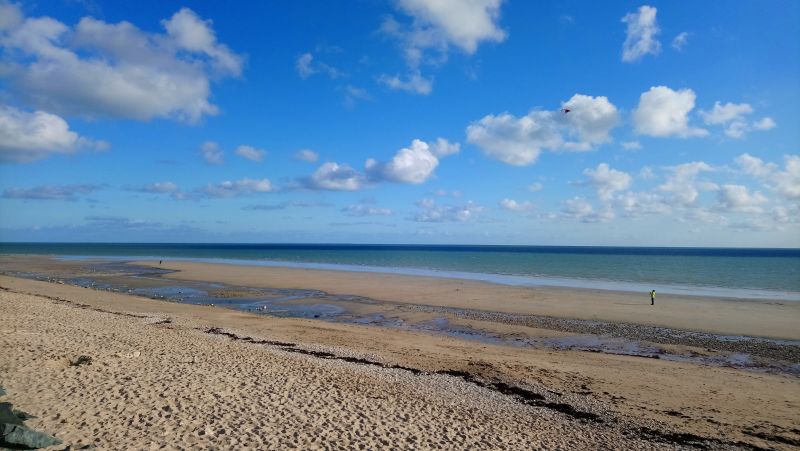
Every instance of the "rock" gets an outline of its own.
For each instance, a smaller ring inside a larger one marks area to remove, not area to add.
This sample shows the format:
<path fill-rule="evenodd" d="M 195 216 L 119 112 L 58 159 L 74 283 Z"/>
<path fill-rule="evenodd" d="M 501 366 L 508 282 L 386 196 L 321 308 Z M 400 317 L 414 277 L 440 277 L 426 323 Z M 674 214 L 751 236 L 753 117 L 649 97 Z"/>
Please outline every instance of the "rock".
<path fill-rule="evenodd" d="M 41 448 L 61 444 L 61 440 L 42 432 L 35 431 L 23 425 L 6 423 L 0 423 L 0 446 L 26 449 L 27 448 Z"/>
<path fill-rule="evenodd" d="M 85 364 L 86 365 L 91 365 L 92 360 L 91 356 L 81 355 L 70 361 L 70 365 L 73 366 L 77 366 Z"/>
<path fill-rule="evenodd" d="M 141 353 L 140 351 L 134 351 L 132 355 L 134 356 L 132 357 L 140 357 Z"/>

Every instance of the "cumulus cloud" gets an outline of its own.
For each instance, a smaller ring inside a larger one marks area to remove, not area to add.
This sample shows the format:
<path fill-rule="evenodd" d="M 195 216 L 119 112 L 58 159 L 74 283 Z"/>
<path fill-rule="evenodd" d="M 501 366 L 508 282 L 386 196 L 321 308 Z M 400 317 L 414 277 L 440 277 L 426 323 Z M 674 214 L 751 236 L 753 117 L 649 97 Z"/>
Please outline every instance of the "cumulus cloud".
<path fill-rule="evenodd" d="M 266 154 L 266 151 L 259 149 L 246 145 L 241 145 L 237 147 L 235 153 L 239 156 L 249 160 L 258 162 L 262 161 Z"/>
<path fill-rule="evenodd" d="M 594 169 L 587 169 L 582 173 L 586 176 L 588 183 L 596 189 L 598 198 L 602 201 L 607 203 L 613 199 L 615 193 L 626 190 L 630 185 L 632 179 L 630 175 L 624 172 L 612 169 L 607 163 L 601 163 Z"/>
<path fill-rule="evenodd" d="M 396 41 L 400 46 L 409 69 L 409 73 L 406 77 L 382 75 L 380 81 L 393 89 L 399 89 L 418 94 L 428 94 L 432 88 L 433 80 L 420 75 L 419 68 L 423 63 L 438 65 L 447 60 L 449 49 L 453 46 L 468 54 L 474 54 L 481 42 L 502 42 L 506 37 L 506 32 L 499 27 L 501 0 L 397 0 L 396 4 L 399 10 L 411 20 L 402 22 L 393 17 L 387 17 L 381 25 L 380 32 Z"/>
<path fill-rule="evenodd" d="M 146 33 L 127 21 L 113 24 L 85 16 L 73 28 L 50 17 L 25 18 L 0 30 L 0 42 L 9 61 L 5 68 L 7 77 L 24 96 L 40 108 L 63 115 L 78 115 L 86 117 L 118 117 L 139 120 L 170 118 L 194 124 L 204 116 L 218 114 L 218 108 L 209 101 L 212 81 L 241 74 L 244 59 L 217 41 L 211 22 L 202 19 L 189 9 L 183 8 L 162 23 L 164 33 Z"/>
<path fill-rule="evenodd" d="M 382 74 L 378 79 L 379 82 L 384 85 L 393 90 L 400 90 L 421 95 L 428 95 L 432 91 L 433 85 L 433 78 L 425 78 L 417 71 L 408 74 L 405 78 L 399 75 L 390 76 L 386 74 Z"/>
<path fill-rule="evenodd" d="M 402 148 L 387 162 L 380 162 L 371 158 L 366 161 L 363 172 L 354 169 L 346 164 L 328 162 L 319 167 L 311 176 L 298 179 L 298 185 L 308 189 L 352 191 L 361 189 L 372 183 L 387 182 L 414 184 L 420 184 L 432 177 L 436 168 L 439 164 L 439 158 L 456 153 L 460 148 L 459 143 L 452 143 L 442 138 L 438 138 L 434 143 L 429 143 L 415 138 L 409 147 Z"/>
<path fill-rule="evenodd" d="M 224 153 L 216 142 L 210 141 L 205 141 L 201 146 L 201 155 L 205 162 L 209 164 L 216 165 L 220 165 L 224 163 Z"/>
<path fill-rule="evenodd" d="M 587 151 L 598 145 L 610 141 L 610 132 L 619 122 L 618 109 L 603 96 L 594 97 L 576 94 L 572 98 L 562 104 L 562 108 L 571 110 L 566 114 L 560 111 L 543 111 L 535 110 L 522 117 L 516 117 L 508 113 L 502 113 L 498 115 L 489 115 L 467 126 L 467 141 L 481 148 L 486 155 L 509 164 L 521 166 L 535 163 L 542 151 Z"/>
<path fill-rule="evenodd" d="M 274 189 L 271 183 L 268 179 L 254 179 L 245 178 L 235 181 L 226 181 L 216 184 L 210 184 L 196 190 L 196 194 L 201 197 L 214 198 L 227 198 L 254 194 L 267 193 L 273 191 Z"/>
<path fill-rule="evenodd" d="M 698 136 L 705 136 L 709 133 L 705 129 L 694 127 L 689 124 L 689 114 L 695 105 L 696 94 L 690 89 L 684 89 L 675 91 L 665 86 L 656 86 L 641 94 L 639 104 L 633 113 L 635 129 L 638 134 L 659 137 L 677 136 L 682 138 Z"/>
<path fill-rule="evenodd" d="M 400 149 L 391 160 L 385 163 L 381 163 L 371 159 L 366 162 L 366 171 L 370 178 L 376 181 L 388 181 L 400 183 L 419 184 L 423 183 L 431 177 L 439 163 L 439 158 L 453 154 L 459 151 L 460 147 L 459 143 L 451 143 L 443 138 L 439 138 L 431 144 L 415 138 L 409 147 Z"/>
<path fill-rule="evenodd" d="M 319 157 L 318 153 L 312 150 L 308 149 L 301 149 L 294 154 L 294 158 L 298 160 L 310 163 L 314 163 L 318 161 Z"/>
<path fill-rule="evenodd" d="M 657 9 L 647 5 L 643 5 L 635 12 L 627 14 L 620 20 L 627 25 L 626 35 L 626 39 L 623 44 L 622 57 L 622 61 L 627 62 L 637 61 L 647 54 L 657 55 L 661 49 L 661 44 L 658 40 L 657 37 L 660 32 L 656 19 Z"/>
<path fill-rule="evenodd" d="M 776 122 L 770 117 L 765 117 L 753 123 L 752 125 L 755 130 L 769 130 L 777 126 Z"/>
<path fill-rule="evenodd" d="M 726 184 L 721 186 L 717 192 L 717 209 L 724 211 L 752 213 L 760 213 L 762 210 L 761 205 L 767 202 L 767 198 L 758 192 L 750 193 L 747 187 L 742 185 Z"/>
<path fill-rule="evenodd" d="M 519 202 L 515 200 L 507 198 L 505 198 L 498 202 L 500 207 L 507 210 L 520 212 L 533 210 L 534 206 L 531 202 L 527 201 Z"/>
<path fill-rule="evenodd" d="M 437 140 L 430 144 L 430 148 L 431 152 L 439 158 L 455 154 L 460 152 L 460 143 L 451 143 L 447 140 L 443 138 L 437 138 Z"/>
<path fill-rule="evenodd" d="M 531 184 L 527 187 L 529 191 L 534 192 L 538 192 L 542 190 L 543 188 L 543 184 L 539 182 L 536 182 Z"/>
<path fill-rule="evenodd" d="M 355 191 L 361 189 L 366 185 L 367 181 L 366 175 L 358 171 L 345 164 L 340 164 L 333 162 L 326 162 L 317 169 L 311 176 L 300 179 L 300 184 L 307 189 L 322 190 L 345 191 Z"/>
<path fill-rule="evenodd" d="M 672 48 L 678 51 L 682 51 L 687 44 L 689 39 L 690 33 L 686 32 L 682 32 L 675 36 L 675 37 L 672 41 Z"/>
<path fill-rule="evenodd" d="M 419 54 L 429 49 L 446 52 L 450 45 L 454 45 L 469 54 L 473 54 L 481 42 L 502 42 L 506 37 L 506 32 L 499 27 L 501 0 L 398 0 L 397 5 L 401 11 L 412 18 L 412 23 L 408 25 L 401 24 L 393 18 L 387 18 L 381 29 L 385 33 L 400 40 L 406 54 L 413 64 L 418 63 Z"/>
<path fill-rule="evenodd" d="M 664 184 L 658 187 L 659 191 L 665 193 L 668 197 L 667 201 L 672 205 L 689 206 L 693 205 L 697 201 L 700 189 L 715 189 L 716 187 L 711 184 L 698 182 L 697 177 L 702 173 L 715 170 L 711 166 L 704 162 L 697 161 L 679 165 L 669 168 L 670 174 Z"/>
<path fill-rule="evenodd" d="M 12 107 L 0 105 L 0 161 L 24 163 L 35 161 L 56 154 L 67 154 L 76 152 L 82 149 L 104 150 L 109 147 L 108 143 L 79 136 L 76 132 L 70 130 L 68 123 L 60 117 L 43 111 L 25 112 Z"/>
<path fill-rule="evenodd" d="M 415 203 L 420 209 L 411 219 L 417 222 L 465 222 L 475 217 L 483 211 L 483 207 L 470 201 L 465 204 L 457 205 L 440 205 L 434 199 L 426 198 Z"/>
<path fill-rule="evenodd" d="M 13 199 L 42 200 L 65 200 L 72 201 L 77 200 L 79 196 L 89 194 L 102 189 L 103 185 L 83 184 L 73 184 L 69 185 L 61 185 L 57 186 L 49 185 L 38 186 L 30 188 L 10 188 L 3 190 L 2 198 Z"/>
<path fill-rule="evenodd" d="M 434 172 L 439 163 L 438 158 L 432 153 L 429 145 L 422 140 L 414 139 L 409 147 L 400 149 L 388 163 L 379 163 L 373 160 L 369 160 L 366 165 L 367 172 L 372 177 L 379 180 L 386 180 L 399 183 L 420 184 L 425 182 Z"/>
<path fill-rule="evenodd" d="M 624 192 L 617 196 L 614 201 L 616 205 L 624 211 L 627 216 L 634 217 L 651 214 L 665 214 L 671 211 L 670 207 L 666 204 L 661 196 L 655 193 L 641 192 Z"/>
<path fill-rule="evenodd" d="M 613 210 L 609 208 L 605 208 L 600 211 L 596 211 L 590 203 L 586 199 L 579 197 L 575 197 L 564 201 L 560 216 L 564 219 L 575 220 L 585 223 L 594 223 L 607 222 L 614 218 Z"/>
<path fill-rule="evenodd" d="M 800 155 L 788 155 L 784 157 L 784 168 L 782 171 L 776 163 L 766 163 L 759 158 L 746 154 L 742 154 L 734 160 L 743 172 L 756 178 L 783 197 L 789 200 L 796 201 L 800 200 Z"/>
<path fill-rule="evenodd" d="M 752 130 L 768 130 L 776 126 L 774 120 L 769 117 L 765 117 L 760 120 L 750 123 L 745 117 L 753 113 L 753 109 L 748 103 L 736 104 L 730 102 L 722 105 L 718 100 L 711 111 L 700 111 L 700 114 L 706 124 L 713 125 L 720 125 L 724 126 L 724 132 L 729 138 L 739 139 L 745 136 L 746 133 Z"/>

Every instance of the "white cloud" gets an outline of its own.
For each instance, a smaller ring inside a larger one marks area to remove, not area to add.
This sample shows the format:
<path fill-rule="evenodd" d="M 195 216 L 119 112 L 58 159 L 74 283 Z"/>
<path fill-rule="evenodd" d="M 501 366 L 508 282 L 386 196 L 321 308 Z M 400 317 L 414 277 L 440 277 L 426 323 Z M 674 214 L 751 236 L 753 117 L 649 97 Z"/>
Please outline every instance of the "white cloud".
<path fill-rule="evenodd" d="M 507 113 L 496 115 L 488 115 L 467 127 L 467 141 L 481 148 L 484 153 L 491 157 L 509 164 L 521 166 L 535 163 L 542 151 L 557 151 L 561 150 L 584 151 L 591 150 L 594 146 L 610 141 L 609 133 L 619 122 L 619 112 L 604 96 L 594 97 L 577 94 L 562 104 L 562 108 L 571 110 L 567 113 L 559 111 L 532 111 L 527 115 L 519 118 Z"/>
<path fill-rule="evenodd" d="M 266 154 L 266 151 L 259 149 L 246 145 L 241 145 L 237 147 L 235 153 L 239 156 L 249 160 L 258 162 L 262 161 Z"/>
<path fill-rule="evenodd" d="M 538 192 L 542 190 L 543 188 L 543 184 L 539 182 L 536 182 L 531 184 L 527 187 L 529 191 L 534 192 Z"/>
<path fill-rule="evenodd" d="M 145 185 L 134 190 L 148 193 L 174 193 L 179 190 L 178 186 L 172 182 L 168 181 L 166 182 L 158 182 Z"/>
<path fill-rule="evenodd" d="M 639 7 L 638 12 L 630 13 L 626 14 L 620 21 L 627 24 L 626 39 L 623 45 L 622 61 L 627 62 L 637 61 L 647 54 L 657 55 L 661 49 L 661 43 L 657 40 L 657 36 L 660 32 L 656 19 L 657 8 L 646 5 Z"/>
<path fill-rule="evenodd" d="M 705 162 L 691 162 L 669 168 L 671 172 L 665 183 L 659 186 L 658 190 L 665 193 L 669 196 L 667 200 L 671 205 L 690 206 L 694 205 L 697 200 L 700 188 L 711 189 L 717 188 L 712 185 L 698 183 L 696 179 L 700 173 L 713 171 L 713 168 Z"/>
<path fill-rule="evenodd" d="M 409 147 L 400 149 L 392 159 L 387 163 L 383 164 L 379 163 L 374 160 L 368 160 L 366 167 L 368 173 L 373 177 L 379 180 L 386 180 L 401 183 L 419 184 L 424 182 L 433 175 L 435 168 L 439 165 L 439 160 L 431 151 L 430 147 L 426 142 L 416 139 L 414 139 Z"/>
<path fill-rule="evenodd" d="M 239 196 L 243 195 L 265 193 L 273 191 L 272 183 L 266 178 L 261 180 L 245 178 L 237 181 L 225 181 L 215 185 L 208 185 L 198 190 L 199 194 L 205 197 L 218 198 L 226 198 Z"/>
<path fill-rule="evenodd" d="M 57 186 L 47 185 L 30 188 L 10 188 L 3 190 L 2 198 L 16 199 L 39 200 L 76 200 L 79 195 L 86 195 L 101 189 L 103 186 L 88 184 L 73 184 L 71 185 L 63 185 Z"/>
<path fill-rule="evenodd" d="M 319 160 L 319 156 L 317 152 L 309 149 L 301 149 L 294 154 L 294 158 L 298 160 L 311 163 L 315 163 Z"/>
<path fill-rule="evenodd" d="M 747 188 L 742 185 L 726 184 L 721 186 L 717 192 L 717 209 L 725 211 L 752 213 L 758 213 L 762 211 L 761 205 L 768 201 L 761 193 L 757 192 L 751 194 Z"/>
<path fill-rule="evenodd" d="M 393 23 L 384 22 L 383 31 L 401 40 L 405 53 L 419 53 L 431 48 L 446 52 L 448 45 L 455 45 L 470 55 L 476 51 L 479 44 L 484 41 L 501 42 L 506 38 L 506 33 L 499 26 L 501 0 L 397 0 L 398 8 L 413 18 L 412 24 L 406 27 L 390 18 Z"/>
<path fill-rule="evenodd" d="M 419 184 L 423 183 L 433 176 L 435 170 L 439 163 L 439 158 L 457 153 L 461 146 L 457 143 L 451 143 L 443 138 L 439 138 L 431 144 L 415 138 L 409 147 L 400 149 L 388 163 L 381 163 L 369 158 L 365 165 L 366 171 L 370 178 L 376 181 L 388 181 L 400 183 Z"/>
<path fill-rule="evenodd" d="M 757 130 L 769 130 L 777 126 L 776 122 L 770 117 L 765 117 L 757 121 L 752 124 L 753 128 Z"/>
<path fill-rule="evenodd" d="M 299 76 L 304 79 L 305 79 L 317 73 L 323 73 L 327 75 L 332 79 L 340 78 L 343 74 L 339 70 L 325 63 L 319 61 L 315 62 L 314 57 L 311 53 L 303 53 L 295 60 L 295 66 Z"/>
<path fill-rule="evenodd" d="M 421 209 L 411 219 L 417 222 L 465 222 L 475 217 L 483 211 L 483 207 L 472 202 L 471 201 L 461 205 L 438 205 L 434 199 L 422 199 L 415 204 Z"/>
<path fill-rule="evenodd" d="M 344 105 L 349 108 L 353 108 L 358 101 L 370 101 L 374 100 L 372 96 L 367 90 L 350 85 L 345 85 L 344 90 L 345 96 Z"/>
<path fill-rule="evenodd" d="M 534 206 L 530 201 L 517 202 L 516 200 L 505 198 L 498 203 L 503 209 L 520 212 L 524 211 L 528 211 L 533 210 Z"/>
<path fill-rule="evenodd" d="M 765 117 L 752 123 L 748 123 L 746 116 L 752 114 L 754 110 L 748 103 L 737 104 L 731 103 L 721 104 L 718 100 L 711 111 L 701 111 L 699 112 L 705 123 L 711 125 L 722 125 L 725 127 L 724 132 L 729 138 L 739 139 L 745 136 L 746 133 L 752 130 L 764 131 L 775 127 L 776 125 L 773 119 L 769 117 Z"/>
<path fill-rule="evenodd" d="M 363 188 L 367 184 L 366 176 L 362 173 L 345 164 L 340 165 L 334 162 L 327 162 L 322 165 L 309 177 L 302 179 L 301 183 L 307 188 L 312 189 L 343 191 L 355 191 Z"/>
<path fill-rule="evenodd" d="M 390 76 L 386 74 L 381 75 L 378 79 L 378 81 L 393 90 L 401 90 L 412 93 L 422 95 L 427 95 L 432 91 L 433 83 L 433 79 L 424 77 L 417 71 L 411 73 L 404 79 L 398 75 Z"/>
<path fill-rule="evenodd" d="M 224 153 L 216 142 L 210 141 L 205 141 L 201 146 L 201 153 L 202 157 L 206 163 L 214 165 L 220 165 L 224 163 Z"/>
<path fill-rule="evenodd" d="M 740 118 L 753 112 L 752 108 L 748 103 L 736 104 L 730 102 L 723 105 L 718 101 L 714 103 L 714 108 L 710 111 L 701 110 L 699 113 L 706 124 L 723 124 Z"/>
<path fill-rule="evenodd" d="M 637 134 L 659 137 L 677 136 L 682 137 L 705 136 L 709 133 L 704 129 L 690 126 L 688 115 L 694 107 L 696 97 L 694 92 L 690 89 L 675 91 L 665 86 L 651 87 L 649 91 L 641 94 L 639 104 L 632 114 Z"/>
<path fill-rule="evenodd" d="M 203 54 L 210 58 L 210 62 L 218 72 L 237 76 L 241 74 L 243 63 L 242 57 L 232 52 L 223 44 L 217 43 L 216 35 L 211 26 L 213 21 L 202 19 L 189 8 L 182 8 L 168 20 L 162 20 L 162 24 L 170 37 L 172 37 L 180 50 Z"/>
<path fill-rule="evenodd" d="M 14 60 L 6 66 L 6 75 L 25 97 L 43 109 L 65 115 L 79 115 L 87 117 L 118 117 L 142 120 L 157 118 L 172 118 L 194 124 L 204 116 L 218 114 L 218 108 L 209 102 L 211 81 L 242 74 L 243 58 L 217 42 L 210 21 L 204 21 L 189 9 L 183 8 L 162 23 L 166 33 L 147 33 L 128 22 L 111 24 L 85 16 L 74 28 L 48 17 L 27 18 L 0 31 L 0 43 Z"/>
<path fill-rule="evenodd" d="M 451 143 L 447 140 L 443 138 L 438 138 L 434 143 L 430 144 L 430 149 L 433 154 L 439 158 L 455 154 L 460 151 L 460 143 Z"/>
<path fill-rule="evenodd" d="M 642 147 L 639 141 L 626 141 L 621 143 L 622 147 L 626 150 L 640 150 Z"/>
<path fill-rule="evenodd" d="M 54 154 L 66 154 L 73 153 L 81 149 L 104 150 L 108 148 L 108 143 L 79 136 L 76 132 L 70 130 L 68 123 L 60 117 L 43 111 L 25 112 L 12 107 L 0 105 L 0 161 L 7 161 L 25 163 L 41 159 Z"/>
<path fill-rule="evenodd" d="M 678 51 L 682 51 L 687 44 L 689 39 L 690 33 L 686 32 L 682 32 L 675 36 L 672 42 L 672 48 Z"/>
<path fill-rule="evenodd" d="M 398 42 L 410 72 L 404 79 L 399 76 L 382 75 L 378 80 L 392 89 L 400 89 L 408 92 L 426 95 L 432 91 L 433 79 L 422 76 L 419 69 L 423 63 L 437 65 L 444 63 L 447 59 L 450 47 L 454 46 L 471 55 L 475 52 L 481 42 L 502 42 L 506 37 L 506 32 L 499 27 L 501 0 L 396 0 L 397 8 L 412 19 L 409 23 L 403 23 L 392 17 L 387 17 L 381 25 L 380 31 Z"/>
<path fill-rule="evenodd" d="M 312 66 L 313 59 L 313 55 L 309 53 L 305 53 L 296 58 L 296 69 L 300 77 L 304 79 L 307 78 L 317 72 Z"/>
<path fill-rule="evenodd" d="M 561 218 L 576 220 L 586 223 L 590 223 L 607 222 L 614 218 L 614 212 L 609 208 L 605 208 L 601 211 L 597 212 L 585 198 L 576 197 L 564 201 L 564 206 L 561 211 Z"/>
<path fill-rule="evenodd" d="M 786 155 L 784 158 L 784 170 L 780 170 L 779 166 L 773 163 L 765 163 L 760 159 L 747 154 L 743 154 L 736 158 L 736 162 L 742 169 L 746 173 L 760 180 L 767 186 L 775 191 L 784 198 L 794 201 L 800 200 L 800 155 Z"/>
<path fill-rule="evenodd" d="M 606 203 L 612 200 L 616 192 L 626 190 L 630 185 L 632 179 L 630 175 L 624 172 L 612 169 L 605 163 L 601 163 L 594 169 L 587 169 L 582 172 L 587 178 L 590 185 L 594 186 L 597 191 L 597 195 L 600 200 Z"/>
<path fill-rule="evenodd" d="M 669 213 L 671 209 L 658 194 L 653 193 L 641 192 L 637 193 L 633 192 L 625 192 L 616 197 L 615 201 L 616 205 L 623 209 L 628 216 L 635 217 L 641 216 L 647 214 L 662 214 Z"/>
<path fill-rule="evenodd" d="M 349 205 L 341 210 L 345 215 L 355 217 L 378 216 L 389 216 L 393 215 L 393 210 L 386 208 L 380 208 L 374 205 L 374 202 L 370 201 L 364 202 L 363 200 L 361 203 Z"/>

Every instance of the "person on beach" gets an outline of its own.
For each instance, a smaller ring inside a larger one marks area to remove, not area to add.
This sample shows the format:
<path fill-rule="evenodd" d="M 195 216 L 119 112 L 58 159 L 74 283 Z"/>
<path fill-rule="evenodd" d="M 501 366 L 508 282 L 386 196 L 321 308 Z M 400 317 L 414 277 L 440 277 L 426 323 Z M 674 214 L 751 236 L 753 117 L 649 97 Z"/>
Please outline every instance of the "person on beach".
<path fill-rule="evenodd" d="M 651 301 L 651 305 L 654 305 L 656 295 L 656 291 L 655 290 L 651 290 L 650 295 Z"/>

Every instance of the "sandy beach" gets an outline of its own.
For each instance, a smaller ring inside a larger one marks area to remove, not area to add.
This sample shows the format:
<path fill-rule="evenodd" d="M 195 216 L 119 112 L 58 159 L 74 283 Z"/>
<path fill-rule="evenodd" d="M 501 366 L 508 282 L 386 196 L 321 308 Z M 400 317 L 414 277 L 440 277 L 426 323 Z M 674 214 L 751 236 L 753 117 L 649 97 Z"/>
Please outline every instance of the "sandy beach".
<path fill-rule="evenodd" d="M 597 448 L 670 449 L 701 447 L 712 449 L 792 449 L 799 445 L 800 382 L 795 375 L 624 355 L 496 344 L 425 332 L 293 318 L 278 318 L 216 307 L 181 304 L 68 285 L 0 276 L 0 347 L 0 385 L 8 393 L 0 399 L 36 417 L 26 424 L 60 438 L 73 448 L 93 443 L 102 449 L 241 449 L 298 447 L 304 449 L 590 449 Z M 168 275 L 171 280 L 200 280 L 254 287 L 301 288 L 380 299 L 384 309 L 402 304 L 642 324 L 715 333 L 797 340 L 798 307 L 794 304 L 686 298 L 661 299 L 656 314 L 637 294 L 556 289 L 527 289 L 461 281 L 400 276 L 166 262 L 161 266 L 180 271 Z M 564 330 L 463 319 L 504 333 L 531 336 L 563 336 Z M 44 259 L 2 260 L 0 266 L 55 271 L 75 271 L 75 267 Z M 91 356 L 91 364 L 74 366 L 69 361 L 81 355 Z M 402 308 L 397 315 L 412 315 Z"/>

